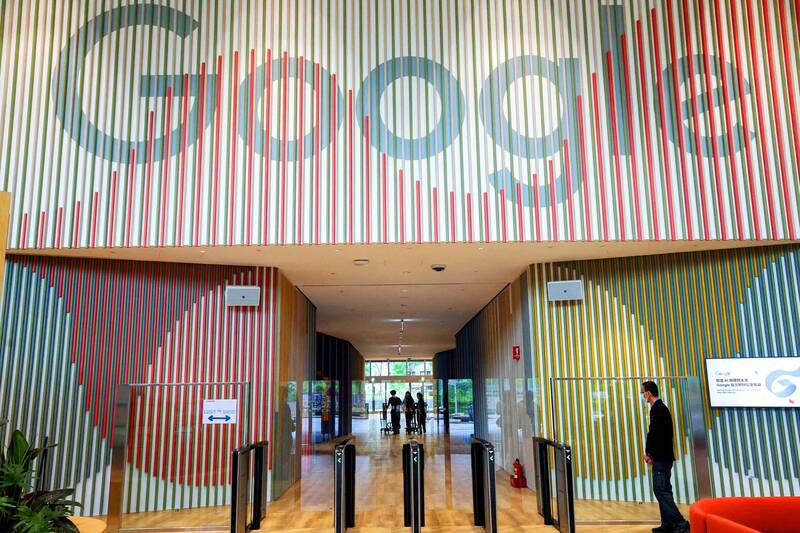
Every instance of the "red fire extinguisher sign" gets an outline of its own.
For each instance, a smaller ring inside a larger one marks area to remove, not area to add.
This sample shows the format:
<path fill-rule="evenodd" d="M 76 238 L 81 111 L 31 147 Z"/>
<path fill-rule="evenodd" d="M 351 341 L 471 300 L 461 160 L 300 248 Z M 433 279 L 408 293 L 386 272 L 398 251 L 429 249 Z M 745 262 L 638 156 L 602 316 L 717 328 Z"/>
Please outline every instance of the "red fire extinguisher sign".
<path fill-rule="evenodd" d="M 520 347 L 519 345 L 514 345 L 512 348 L 512 356 L 514 360 L 518 360 L 521 358 L 521 354 Z"/>

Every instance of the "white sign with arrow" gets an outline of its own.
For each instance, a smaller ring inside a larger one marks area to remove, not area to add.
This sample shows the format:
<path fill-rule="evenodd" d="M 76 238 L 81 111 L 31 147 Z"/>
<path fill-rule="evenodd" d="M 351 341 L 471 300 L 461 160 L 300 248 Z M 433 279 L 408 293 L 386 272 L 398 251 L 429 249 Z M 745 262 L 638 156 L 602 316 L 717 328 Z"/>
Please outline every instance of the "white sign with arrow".
<path fill-rule="evenodd" d="M 202 417 L 203 424 L 235 424 L 238 417 L 238 399 L 204 399 Z"/>

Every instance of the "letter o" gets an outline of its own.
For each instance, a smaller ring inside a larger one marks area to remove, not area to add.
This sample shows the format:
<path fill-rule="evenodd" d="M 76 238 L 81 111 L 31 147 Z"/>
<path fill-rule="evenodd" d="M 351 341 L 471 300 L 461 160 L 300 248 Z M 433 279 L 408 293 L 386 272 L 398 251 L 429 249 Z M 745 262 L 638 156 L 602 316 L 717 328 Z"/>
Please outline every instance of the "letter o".
<path fill-rule="evenodd" d="M 448 147 L 459 134 L 464 118 L 465 100 L 455 77 L 441 64 L 425 58 L 413 56 L 405 56 L 388 60 L 372 70 L 362 83 L 357 100 L 357 108 L 370 116 L 370 141 L 372 145 L 395 159 L 415 160 L 428 158 L 434 156 Z M 410 139 L 398 136 L 389 129 L 381 116 L 380 103 L 382 96 L 389 85 L 399 79 L 410 76 L 419 77 L 434 87 L 439 96 L 442 107 L 441 117 L 433 129 L 422 138 Z M 359 125 L 364 128 L 364 115 L 358 114 Z M 455 118 L 451 105 L 455 99 Z"/>

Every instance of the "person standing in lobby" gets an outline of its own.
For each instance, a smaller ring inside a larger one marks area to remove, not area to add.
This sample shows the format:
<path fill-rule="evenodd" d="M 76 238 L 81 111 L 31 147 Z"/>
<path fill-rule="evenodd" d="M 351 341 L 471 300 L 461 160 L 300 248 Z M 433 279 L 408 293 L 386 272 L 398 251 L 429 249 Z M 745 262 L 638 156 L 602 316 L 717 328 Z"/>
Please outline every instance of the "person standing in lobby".
<path fill-rule="evenodd" d="M 391 420 L 392 433 L 396 435 L 400 433 L 400 413 L 402 404 L 402 400 L 396 396 L 396 390 L 390 390 L 390 397 L 387 402 L 389 407 Z"/>
<path fill-rule="evenodd" d="M 410 433 L 414 431 L 415 413 L 416 406 L 410 391 L 407 391 L 403 401 L 405 409 L 406 423 L 406 433 Z"/>
<path fill-rule="evenodd" d="M 650 422 L 647 434 L 644 460 L 647 464 L 652 466 L 653 491 L 659 504 L 661 520 L 661 526 L 652 529 L 653 533 L 672 532 L 689 532 L 689 525 L 678 509 L 675 503 L 670 480 L 672 467 L 675 460 L 674 449 L 674 436 L 673 423 L 670 411 L 660 398 L 657 384 L 652 381 L 644 381 L 641 387 L 642 398 L 650 405 Z"/>
<path fill-rule="evenodd" d="M 426 420 L 427 414 L 426 409 L 427 405 L 425 401 L 421 392 L 417 392 L 417 397 L 416 410 L 418 426 L 418 432 L 422 434 L 426 433 Z"/>

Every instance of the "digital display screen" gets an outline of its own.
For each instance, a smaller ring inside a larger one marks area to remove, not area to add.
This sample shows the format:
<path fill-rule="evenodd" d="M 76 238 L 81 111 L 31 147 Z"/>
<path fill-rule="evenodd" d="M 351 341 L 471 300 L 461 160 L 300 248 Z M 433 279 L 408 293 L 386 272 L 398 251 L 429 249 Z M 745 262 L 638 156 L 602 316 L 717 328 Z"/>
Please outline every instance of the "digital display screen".
<path fill-rule="evenodd" d="M 800 357 L 761 357 L 757 358 L 724 358 L 706 359 L 706 367 L 710 405 L 714 407 L 764 407 L 795 408 L 800 407 Z"/>

